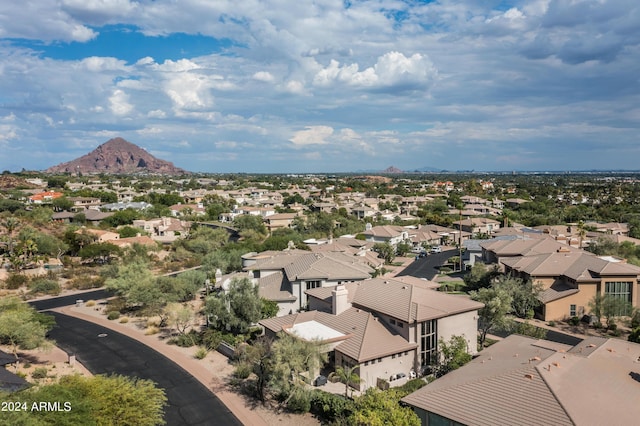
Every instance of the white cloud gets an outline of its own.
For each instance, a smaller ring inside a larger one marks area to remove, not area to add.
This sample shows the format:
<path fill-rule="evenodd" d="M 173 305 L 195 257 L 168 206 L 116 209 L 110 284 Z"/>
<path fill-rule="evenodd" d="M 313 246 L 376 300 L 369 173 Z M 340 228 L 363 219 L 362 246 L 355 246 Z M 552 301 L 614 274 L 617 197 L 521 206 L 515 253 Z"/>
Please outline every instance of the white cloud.
<path fill-rule="evenodd" d="M 328 126 L 308 126 L 303 130 L 296 132 L 290 140 L 295 146 L 320 145 L 328 144 L 327 138 L 333 135 L 334 129 Z"/>
<path fill-rule="evenodd" d="M 407 90 L 425 90 L 437 76 L 437 70 L 427 56 L 416 53 L 409 57 L 399 52 L 393 51 L 380 56 L 374 66 L 360 72 L 358 63 L 342 66 L 335 60 L 331 60 L 329 66 L 319 71 L 314 78 L 314 84 L 320 86 L 328 86 L 336 82 L 358 87 Z"/>
<path fill-rule="evenodd" d="M 129 103 L 129 96 L 123 91 L 118 89 L 114 91 L 112 95 L 109 99 L 110 105 L 110 110 L 116 115 L 121 116 L 129 114 L 133 109 L 133 105 Z"/>
<path fill-rule="evenodd" d="M 270 72 L 266 71 L 261 71 L 254 73 L 252 77 L 255 80 L 265 82 L 273 82 L 275 78 L 274 77 Z"/>

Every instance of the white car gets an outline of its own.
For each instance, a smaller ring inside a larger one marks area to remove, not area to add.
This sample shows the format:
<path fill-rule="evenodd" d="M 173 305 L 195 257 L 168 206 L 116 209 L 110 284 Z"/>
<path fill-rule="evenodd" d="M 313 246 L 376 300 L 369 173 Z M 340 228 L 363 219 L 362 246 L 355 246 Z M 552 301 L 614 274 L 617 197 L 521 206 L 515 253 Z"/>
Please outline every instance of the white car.
<path fill-rule="evenodd" d="M 441 247 L 439 246 L 435 246 L 431 248 L 431 253 L 441 253 L 442 251 Z"/>

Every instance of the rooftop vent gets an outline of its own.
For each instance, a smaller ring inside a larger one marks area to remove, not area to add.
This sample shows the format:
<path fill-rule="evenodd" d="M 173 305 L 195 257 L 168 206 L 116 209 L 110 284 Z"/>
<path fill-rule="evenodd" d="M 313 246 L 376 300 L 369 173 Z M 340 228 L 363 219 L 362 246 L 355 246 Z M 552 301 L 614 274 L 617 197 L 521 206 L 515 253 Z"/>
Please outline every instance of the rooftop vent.
<path fill-rule="evenodd" d="M 533 375 L 529 373 L 528 373 L 524 375 L 524 377 L 530 380 L 533 380 Z"/>

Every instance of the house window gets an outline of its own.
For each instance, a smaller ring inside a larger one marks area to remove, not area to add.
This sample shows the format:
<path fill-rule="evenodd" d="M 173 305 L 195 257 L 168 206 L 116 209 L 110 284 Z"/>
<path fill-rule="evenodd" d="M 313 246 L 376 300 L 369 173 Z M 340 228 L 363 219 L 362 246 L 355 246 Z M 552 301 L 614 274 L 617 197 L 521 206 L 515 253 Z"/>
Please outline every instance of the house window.
<path fill-rule="evenodd" d="M 364 365 L 367 366 L 369 365 L 369 361 L 365 361 Z"/>
<path fill-rule="evenodd" d="M 577 306 L 575 304 L 571 304 L 570 307 L 570 317 L 575 317 L 577 314 Z"/>
<path fill-rule="evenodd" d="M 421 323 L 421 331 L 420 348 L 421 364 L 424 366 L 434 364 L 437 360 L 437 320 L 429 320 Z"/>
<path fill-rule="evenodd" d="M 396 354 L 392 354 L 392 359 L 395 359 L 396 358 Z"/>
<path fill-rule="evenodd" d="M 632 282 L 605 282 L 605 294 L 613 298 L 621 300 L 627 302 L 631 303 L 631 294 Z M 630 306 L 623 306 L 614 314 L 622 316 L 630 314 L 629 309 Z"/>
<path fill-rule="evenodd" d="M 316 288 L 321 287 L 321 281 L 317 280 L 315 281 L 307 281 L 306 284 L 306 289 L 308 290 Z"/>
<path fill-rule="evenodd" d="M 393 325 L 396 325 L 396 321 L 394 319 L 390 319 L 390 323 Z"/>
<path fill-rule="evenodd" d="M 403 322 L 399 321 L 398 321 L 397 325 L 401 328 L 403 328 Z"/>

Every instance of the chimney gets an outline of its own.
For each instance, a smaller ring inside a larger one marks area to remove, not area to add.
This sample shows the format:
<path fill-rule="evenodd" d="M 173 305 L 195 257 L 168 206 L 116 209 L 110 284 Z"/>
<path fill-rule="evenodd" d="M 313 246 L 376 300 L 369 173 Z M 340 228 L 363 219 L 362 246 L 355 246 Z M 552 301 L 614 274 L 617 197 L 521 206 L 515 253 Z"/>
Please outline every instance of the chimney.
<path fill-rule="evenodd" d="M 344 285 L 337 285 L 332 291 L 332 313 L 337 316 L 347 310 L 350 306 L 347 300 L 348 298 L 348 291 Z"/>

